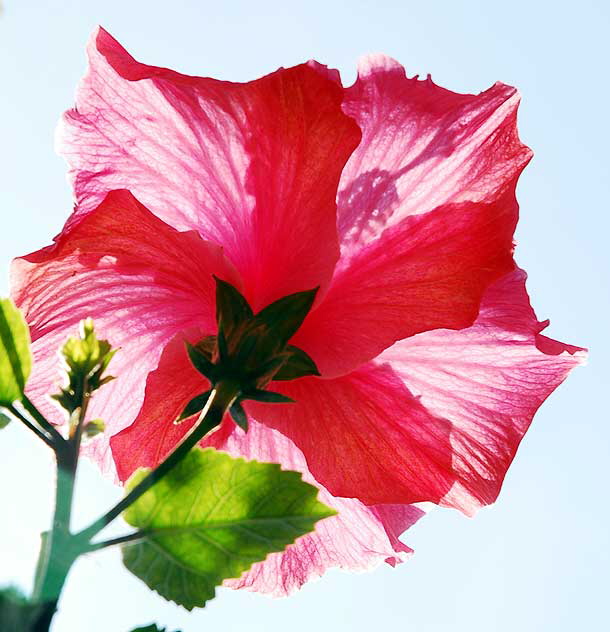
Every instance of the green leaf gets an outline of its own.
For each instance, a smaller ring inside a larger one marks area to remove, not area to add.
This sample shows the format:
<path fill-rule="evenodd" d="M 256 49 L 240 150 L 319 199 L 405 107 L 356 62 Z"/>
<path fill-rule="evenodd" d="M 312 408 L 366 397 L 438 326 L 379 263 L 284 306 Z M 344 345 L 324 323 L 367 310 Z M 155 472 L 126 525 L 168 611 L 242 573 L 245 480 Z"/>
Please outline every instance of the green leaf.
<path fill-rule="evenodd" d="M 126 510 L 123 516 L 129 524 L 143 531 L 144 539 L 123 546 L 123 560 L 126 567 L 160 595 L 189 609 L 202 606 L 215 595 L 215 587 L 225 579 L 238 577 L 254 563 L 265 559 L 269 553 L 283 550 L 297 538 L 313 530 L 316 522 L 337 513 L 317 500 L 317 489 L 302 481 L 300 473 L 281 470 L 279 465 L 236 459 L 212 449 L 195 448 L 177 466 Z M 132 489 L 150 471 L 142 467 L 127 482 L 127 489 Z"/>
<path fill-rule="evenodd" d="M 21 313 L 10 299 L 0 299 L 0 405 L 7 406 L 22 398 L 26 382 L 31 370 L 32 360 L 30 349 L 30 337 L 28 327 Z"/>
<path fill-rule="evenodd" d="M 259 323 L 266 325 L 273 333 L 282 347 L 283 347 L 299 328 L 312 307 L 318 288 L 296 293 L 283 297 L 272 303 L 255 315 L 253 321 Z"/>
<path fill-rule="evenodd" d="M 11 418 L 6 415 L 5 414 L 0 412 L 0 429 L 2 429 L 6 427 L 10 422 Z"/>
<path fill-rule="evenodd" d="M 284 362 L 279 370 L 274 374 L 273 379 L 279 381 L 285 381 L 307 376 L 320 376 L 319 371 L 315 363 L 308 354 L 299 348 L 288 344 L 285 352 L 290 354 L 288 359 Z"/>

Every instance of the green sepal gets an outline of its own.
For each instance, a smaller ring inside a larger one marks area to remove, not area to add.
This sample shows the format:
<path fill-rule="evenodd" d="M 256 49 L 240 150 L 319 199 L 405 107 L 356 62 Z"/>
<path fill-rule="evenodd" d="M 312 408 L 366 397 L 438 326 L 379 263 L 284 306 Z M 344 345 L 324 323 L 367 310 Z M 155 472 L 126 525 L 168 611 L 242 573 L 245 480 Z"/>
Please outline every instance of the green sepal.
<path fill-rule="evenodd" d="M 258 379 L 259 385 L 264 385 L 275 378 L 278 371 L 286 360 L 285 356 L 283 354 L 278 356 L 273 357 L 268 361 L 266 363 L 262 364 L 259 370 Z"/>
<path fill-rule="evenodd" d="M 79 405 L 76 401 L 74 392 L 67 388 L 61 388 L 61 392 L 58 394 L 54 394 L 50 396 L 50 397 L 58 402 L 62 408 L 63 408 L 71 414 L 78 409 Z"/>
<path fill-rule="evenodd" d="M 211 394 L 211 389 L 190 400 L 174 423 L 178 423 L 189 417 L 202 411 L 206 404 Z"/>
<path fill-rule="evenodd" d="M 289 355 L 288 359 L 283 363 L 277 372 L 273 375 L 273 380 L 278 381 L 286 381 L 308 376 L 320 376 L 320 373 L 313 359 L 305 352 L 299 348 L 292 345 L 288 345 L 284 353 Z"/>
<path fill-rule="evenodd" d="M 266 558 L 268 554 L 283 550 L 297 538 L 313 530 L 317 521 L 337 513 L 318 501 L 316 488 L 303 481 L 300 473 L 282 470 L 279 465 L 233 458 L 226 453 L 195 447 L 179 464 L 127 509 L 123 515 L 127 522 L 142 533 L 143 539 L 123 545 L 123 561 L 126 567 L 160 595 L 189 609 L 202 606 L 214 596 L 216 587 L 225 579 L 238 577 L 253 564 Z M 128 491 L 145 477 L 150 470 L 142 467 L 127 482 Z"/>
<path fill-rule="evenodd" d="M 9 406 L 15 401 L 22 399 L 26 383 L 30 373 L 32 364 L 32 357 L 30 349 L 30 338 L 29 329 L 20 311 L 10 299 L 0 299 L 0 405 Z"/>
<path fill-rule="evenodd" d="M 212 386 L 222 380 L 229 380 L 238 384 L 241 394 L 260 391 L 279 374 L 279 379 L 286 380 L 311 375 L 320 375 L 313 360 L 303 351 L 286 343 L 298 329 L 313 305 L 317 289 L 294 293 L 279 299 L 255 314 L 245 298 L 237 289 L 227 282 L 214 277 L 216 282 L 216 305 L 218 330 L 216 336 L 207 336 L 194 345 L 186 343 L 189 356 L 195 368 L 211 382 Z M 193 400 L 176 421 L 177 422 L 202 409 L 201 400 Z M 237 405 L 233 417 L 240 426 L 247 427 L 246 418 Z M 275 402 L 293 401 L 286 398 L 263 395 L 260 401 Z"/>
<path fill-rule="evenodd" d="M 229 352 L 228 348 L 227 341 L 224 330 L 220 322 L 217 337 L 217 345 L 219 357 L 221 363 L 227 363 L 229 360 Z"/>
<path fill-rule="evenodd" d="M 195 348 L 199 351 L 209 360 L 212 361 L 216 348 L 216 335 L 208 335 L 195 344 Z"/>
<path fill-rule="evenodd" d="M 279 346 L 283 348 L 300 327 L 312 306 L 319 288 L 300 292 L 282 297 L 269 305 L 256 314 L 253 319 L 254 324 L 263 324 L 271 331 Z"/>
<path fill-rule="evenodd" d="M 267 403 L 295 403 L 295 400 L 282 394 L 276 392 L 259 389 L 254 389 L 245 392 L 242 399 L 247 399 Z"/>
<path fill-rule="evenodd" d="M 230 338 L 235 330 L 252 318 L 253 312 L 247 301 L 239 291 L 232 285 L 227 282 L 220 279 L 214 275 L 216 283 L 216 319 L 218 324 L 223 330 L 226 336 Z"/>
<path fill-rule="evenodd" d="M 231 416 L 235 423 L 247 433 L 248 427 L 248 420 L 247 415 L 241 404 L 236 400 L 231 406 L 229 410 Z"/>
<path fill-rule="evenodd" d="M 198 347 L 186 341 L 187 352 L 192 363 L 196 370 L 207 378 L 212 382 L 214 382 L 216 377 L 217 368 Z"/>
<path fill-rule="evenodd" d="M 0 413 L 0 429 L 2 429 L 6 427 L 10 422 L 11 420 L 12 419 L 5 414 L 1 412 Z"/>
<path fill-rule="evenodd" d="M 253 330 L 251 323 L 245 326 L 241 332 L 241 336 L 235 345 L 236 349 L 232 349 L 234 356 L 232 359 L 232 364 L 238 367 L 243 367 L 254 364 L 257 365 L 262 353 L 262 357 L 266 357 L 266 353 L 263 336 L 257 331 Z"/>

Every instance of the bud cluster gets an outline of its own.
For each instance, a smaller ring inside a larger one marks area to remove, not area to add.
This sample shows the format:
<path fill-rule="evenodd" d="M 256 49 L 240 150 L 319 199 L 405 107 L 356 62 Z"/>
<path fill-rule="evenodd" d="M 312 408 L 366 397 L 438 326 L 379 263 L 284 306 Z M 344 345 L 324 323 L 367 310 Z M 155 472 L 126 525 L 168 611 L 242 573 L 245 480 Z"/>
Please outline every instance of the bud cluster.
<path fill-rule="evenodd" d="M 68 413 L 72 424 L 74 416 L 80 411 L 91 394 L 115 378 L 103 375 L 116 351 L 112 349 L 110 343 L 106 340 L 99 340 L 95 334 L 93 322 L 90 318 L 81 323 L 81 329 L 79 337 L 70 337 L 61 350 L 68 378 L 68 384 L 62 388 L 60 393 L 52 396 Z M 84 429 L 87 436 L 93 436 L 103 431 L 104 425 L 101 420 L 95 420 L 88 423 Z"/>

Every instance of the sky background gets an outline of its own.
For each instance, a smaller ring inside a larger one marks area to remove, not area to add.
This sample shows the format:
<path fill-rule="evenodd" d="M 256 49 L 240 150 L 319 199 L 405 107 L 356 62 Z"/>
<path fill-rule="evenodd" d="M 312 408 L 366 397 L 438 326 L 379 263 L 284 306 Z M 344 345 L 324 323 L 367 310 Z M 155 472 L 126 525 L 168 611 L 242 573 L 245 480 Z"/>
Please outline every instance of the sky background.
<path fill-rule="evenodd" d="M 341 70 L 345 85 L 354 81 L 356 58 L 367 52 L 386 52 L 403 63 L 409 75 L 431 73 L 435 82 L 454 91 L 478 93 L 499 79 L 521 90 L 520 135 L 535 153 L 517 188 L 522 215 L 517 232 L 517 262 L 529 272 L 528 288 L 539 319 L 551 318 L 548 336 L 591 349 L 589 365 L 576 370 L 540 410 L 515 459 L 498 502 L 471 520 L 451 510 L 435 510 L 402 537 L 417 552 L 410 561 L 394 569 L 385 566 L 365 575 L 331 571 L 290 598 L 278 600 L 222 588 L 207 608 L 190 614 L 160 598 L 122 568 L 118 549 L 81 560 L 72 571 L 53 630 L 57 632 L 122 632 L 153 621 L 184 632 L 246 630 L 253 632 L 368 631 L 372 628 L 419 632 L 476 632 L 601 630 L 606 623 L 610 560 L 608 492 L 610 453 L 608 342 L 610 299 L 608 125 L 608 2 L 458 1 L 338 1 L 280 2 L 134 1 L 5 0 L 0 23 L 0 254 L 0 295 L 6 295 L 9 259 L 48 244 L 72 210 L 63 161 L 53 153 L 53 131 L 61 112 L 71 106 L 76 83 L 85 70 L 84 46 L 96 23 L 105 26 L 138 60 L 192 74 L 242 81 L 313 58 Z M 0 438 L 0 584 L 15 582 L 27 589 L 32 578 L 40 531 L 48 527 L 54 473 L 48 451 L 14 423 Z M 86 465 L 79 482 L 78 521 L 82 524 L 122 493 Z"/>

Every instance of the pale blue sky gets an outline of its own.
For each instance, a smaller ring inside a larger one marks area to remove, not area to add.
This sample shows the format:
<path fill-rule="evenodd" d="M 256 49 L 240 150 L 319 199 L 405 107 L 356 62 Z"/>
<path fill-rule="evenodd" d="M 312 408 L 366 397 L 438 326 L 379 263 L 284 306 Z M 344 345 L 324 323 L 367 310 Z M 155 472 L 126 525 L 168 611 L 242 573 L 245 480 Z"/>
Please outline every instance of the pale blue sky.
<path fill-rule="evenodd" d="M 530 274 L 528 287 L 539 318 L 552 318 L 548 336 L 592 348 L 589 366 L 577 370 L 540 411 L 515 460 L 497 504 L 470 520 L 450 510 L 436 510 L 402 538 L 417 551 L 409 563 L 359 576 L 333 571 L 289 599 L 278 600 L 222 589 L 207 609 L 190 614 L 163 600 L 122 569 L 117 551 L 81 561 L 70 577 L 54 632 L 121 632 L 153 620 L 183 632 L 248 630 L 254 632 L 367 631 L 374 627 L 413 632 L 555 632 L 605 629 L 610 561 L 608 534 L 608 466 L 610 461 L 608 335 L 610 308 L 609 258 L 608 81 L 610 16 L 607 2 L 516 1 L 375 2 L 318 0 L 295 4 L 289 2 L 99 1 L 6 0 L 0 27 L 0 213 L 0 294 L 7 291 L 6 272 L 10 258 L 47 244 L 70 212 L 71 198 L 63 162 L 53 154 L 53 130 L 60 113 L 72 104 L 75 85 L 85 69 L 84 45 L 96 23 L 104 26 L 140 60 L 189 73 L 242 81 L 311 58 L 341 69 L 345 82 L 353 80 L 358 55 L 381 50 L 401 60 L 410 74 L 430 72 L 437 83 L 456 91 L 479 92 L 498 80 L 518 86 L 523 96 L 520 118 L 521 138 L 536 151 L 517 191 L 521 205 L 517 260 Z M 47 452 L 14 424 L 1 435 L 0 584 L 12 580 L 27 586 L 33 571 L 37 532 L 47 527 L 52 472 Z M 81 504 L 90 514 L 120 493 L 88 467 L 83 475 Z"/>

